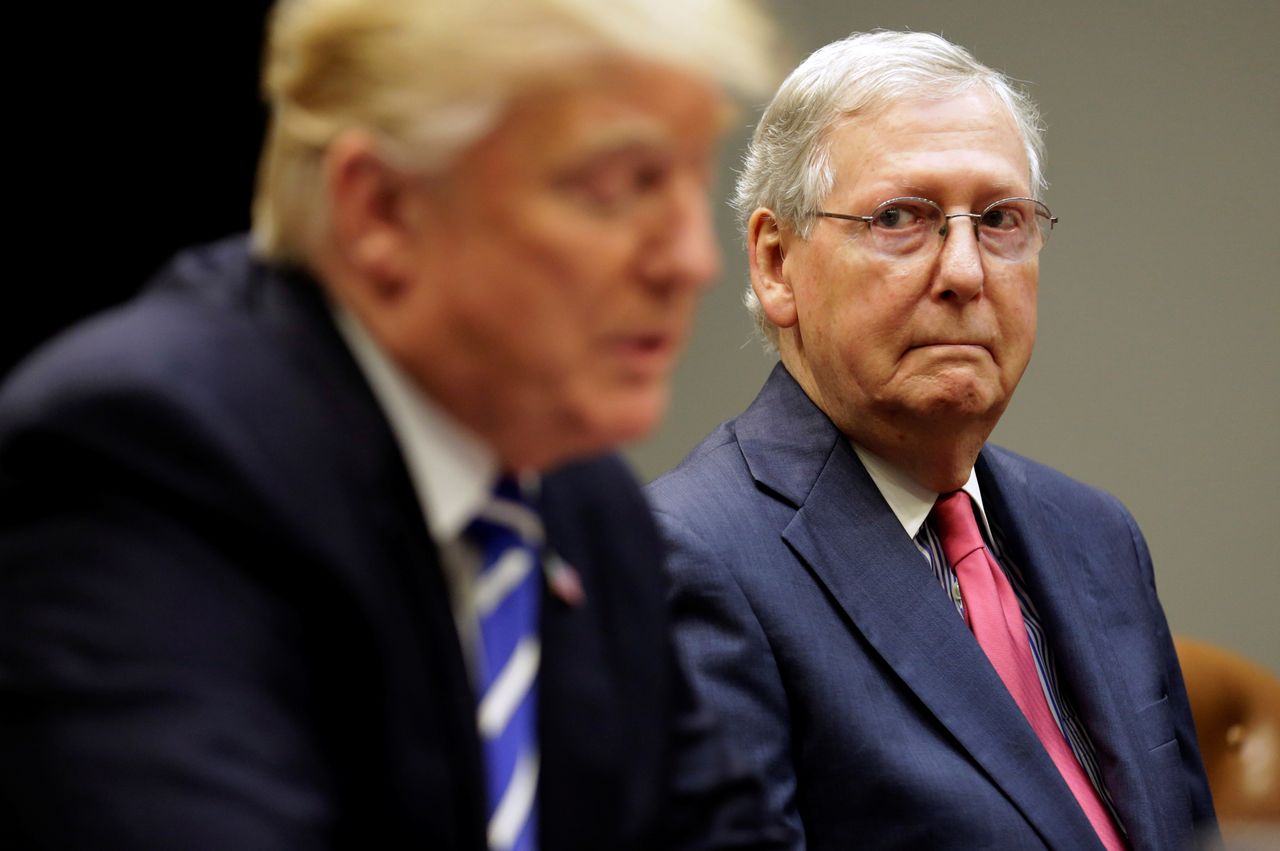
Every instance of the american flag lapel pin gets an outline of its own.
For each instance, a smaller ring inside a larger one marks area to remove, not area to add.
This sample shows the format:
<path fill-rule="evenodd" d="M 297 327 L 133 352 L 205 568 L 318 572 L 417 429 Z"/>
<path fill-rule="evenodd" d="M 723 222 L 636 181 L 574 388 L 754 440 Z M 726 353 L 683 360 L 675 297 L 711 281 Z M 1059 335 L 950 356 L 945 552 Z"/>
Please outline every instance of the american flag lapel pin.
<path fill-rule="evenodd" d="M 557 554 L 549 550 L 544 553 L 543 564 L 548 585 L 552 593 L 568 606 L 575 607 L 582 605 L 585 601 L 585 593 L 578 571 Z"/>

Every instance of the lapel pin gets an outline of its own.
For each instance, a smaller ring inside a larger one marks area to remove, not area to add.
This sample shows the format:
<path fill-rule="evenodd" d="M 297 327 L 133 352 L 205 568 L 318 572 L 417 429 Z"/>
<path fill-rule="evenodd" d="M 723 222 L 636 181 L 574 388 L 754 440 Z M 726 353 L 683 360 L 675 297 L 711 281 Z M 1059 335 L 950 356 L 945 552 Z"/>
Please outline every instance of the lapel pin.
<path fill-rule="evenodd" d="M 585 593 L 578 571 L 562 558 L 553 552 L 545 551 L 543 557 L 544 570 L 550 591 L 569 607 L 577 607 L 585 603 Z"/>

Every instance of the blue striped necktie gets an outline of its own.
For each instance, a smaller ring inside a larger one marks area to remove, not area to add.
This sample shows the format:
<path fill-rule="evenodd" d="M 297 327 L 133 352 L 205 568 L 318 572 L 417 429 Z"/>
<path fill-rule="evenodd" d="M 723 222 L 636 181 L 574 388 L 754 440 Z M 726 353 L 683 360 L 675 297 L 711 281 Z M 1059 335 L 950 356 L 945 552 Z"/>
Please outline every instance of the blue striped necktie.
<path fill-rule="evenodd" d="M 537 851 L 536 822 L 539 755 L 537 736 L 537 678 L 540 661 L 539 617 L 542 577 L 538 555 L 543 537 L 541 520 L 523 498 L 515 480 L 506 477 L 498 481 L 492 500 L 468 526 L 466 535 L 482 551 L 482 565 L 473 590 L 481 644 L 476 673 L 477 723 L 485 759 L 488 843 L 491 851 Z"/>

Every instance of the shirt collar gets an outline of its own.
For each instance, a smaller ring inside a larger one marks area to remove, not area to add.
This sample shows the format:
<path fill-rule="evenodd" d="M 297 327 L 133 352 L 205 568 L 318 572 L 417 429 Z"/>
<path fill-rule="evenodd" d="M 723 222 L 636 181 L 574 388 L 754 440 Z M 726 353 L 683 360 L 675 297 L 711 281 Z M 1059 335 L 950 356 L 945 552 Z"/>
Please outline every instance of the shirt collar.
<path fill-rule="evenodd" d="M 332 303 L 331 308 L 336 324 L 388 421 L 399 446 L 432 537 L 439 543 L 453 541 L 489 500 L 499 472 L 497 456 L 484 442 L 458 422 L 417 387 L 409 376 L 383 352 L 357 318 L 342 305 Z"/>
<path fill-rule="evenodd" d="M 877 455 L 851 442 L 854 451 L 888 505 L 909 536 L 914 539 L 927 518 L 935 503 L 939 494 L 917 483 L 905 473 Z M 961 489 L 971 497 L 977 508 L 976 513 L 989 539 L 990 531 L 975 470 L 971 468 L 968 478 Z"/>

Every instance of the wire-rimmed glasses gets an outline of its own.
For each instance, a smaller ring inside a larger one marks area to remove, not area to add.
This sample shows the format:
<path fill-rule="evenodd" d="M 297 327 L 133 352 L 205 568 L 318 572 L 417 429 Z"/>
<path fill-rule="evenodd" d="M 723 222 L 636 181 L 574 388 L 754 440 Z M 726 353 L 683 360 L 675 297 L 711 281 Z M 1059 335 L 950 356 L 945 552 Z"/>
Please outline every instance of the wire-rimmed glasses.
<path fill-rule="evenodd" d="M 972 221 L 979 244 L 989 254 L 1011 262 L 1023 261 L 1037 254 L 1043 247 L 1058 220 L 1042 202 L 1025 197 L 1013 197 L 997 200 L 979 212 L 947 213 L 934 201 L 923 197 L 905 196 L 883 201 L 867 216 L 818 211 L 816 216 L 867 223 L 871 247 L 883 255 L 896 258 L 908 258 L 923 254 L 927 250 L 936 251 L 944 242 L 953 218 L 968 218 Z M 931 239 L 936 234 L 943 239 Z"/>

